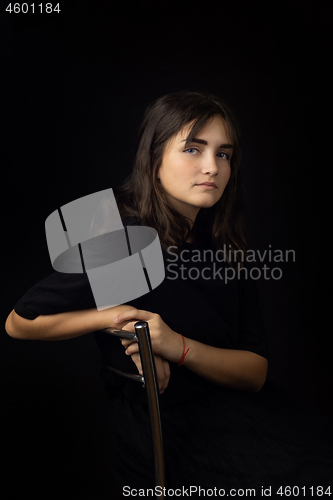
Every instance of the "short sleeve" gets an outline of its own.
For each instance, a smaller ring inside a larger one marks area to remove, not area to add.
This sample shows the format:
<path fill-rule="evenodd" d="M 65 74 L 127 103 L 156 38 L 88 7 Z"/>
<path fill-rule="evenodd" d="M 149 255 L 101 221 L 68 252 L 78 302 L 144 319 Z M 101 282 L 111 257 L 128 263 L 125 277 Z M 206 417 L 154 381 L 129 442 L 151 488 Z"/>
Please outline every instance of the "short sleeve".
<path fill-rule="evenodd" d="M 96 308 L 96 305 L 87 274 L 85 273 L 62 273 L 55 271 L 44 279 L 38 282 L 26 292 L 14 307 L 15 312 L 22 317 L 26 319 L 35 319 L 38 315 L 58 314 L 56 313 Z M 124 226 L 135 225 L 141 225 L 141 220 L 135 217 L 128 217 L 123 220 Z"/>
<path fill-rule="evenodd" d="M 251 351 L 268 359 L 268 350 L 267 333 L 262 316 L 259 298 L 259 294 L 256 281 L 252 279 L 248 267 L 239 272 L 241 276 L 238 289 L 239 299 L 239 326 L 237 342 L 237 347 L 238 349 Z"/>
<path fill-rule="evenodd" d="M 95 308 L 96 306 L 89 282 L 86 274 L 70 274 L 55 272 L 38 282 L 24 294 L 14 307 L 15 312 L 22 317 L 28 319 L 34 319 L 40 315 L 45 315 L 71 311 Z"/>

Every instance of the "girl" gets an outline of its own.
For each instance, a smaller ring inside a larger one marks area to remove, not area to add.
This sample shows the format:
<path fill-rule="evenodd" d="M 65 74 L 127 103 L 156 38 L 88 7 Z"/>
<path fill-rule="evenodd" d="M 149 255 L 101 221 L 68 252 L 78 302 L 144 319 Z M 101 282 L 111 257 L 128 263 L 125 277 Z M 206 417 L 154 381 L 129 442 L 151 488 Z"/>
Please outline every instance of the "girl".
<path fill-rule="evenodd" d="M 290 484 L 306 488 L 328 486 L 331 467 L 328 438 L 329 425 L 297 406 L 266 381 L 268 358 L 266 333 L 259 306 L 257 289 L 246 260 L 246 247 L 242 219 L 242 189 L 240 171 L 240 133 L 235 117 L 223 101 L 215 96 L 197 92 L 178 92 L 159 98 L 147 109 L 140 129 L 137 152 L 132 173 L 114 193 L 124 225 L 145 225 L 156 229 L 162 246 L 165 268 L 165 278 L 162 284 L 147 294 L 120 306 L 97 311 L 86 275 L 55 273 L 38 283 L 21 298 L 7 319 L 6 327 L 8 334 L 15 338 L 49 340 L 67 339 L 94 331 L 105 367 L 110 364 L 123 370 L 142 370 L 137 343 L 117 340 L 99 331 L 111 327 L 133 331 L 137 320 L 148 321 L 158 380 L 166 465 L 166 483 L 169 488 L 192 486 L 204 488 L 256 488 L 259 496 L 262 487 L 275 489 Z M 109 397 L 106 413 L 106 443 L 110 461 L 122 484 L 133 487 L 154 487 L 154 471 L 145 390 L 131 381 L 116 378 L 105 368 L 103 378 Z"/>

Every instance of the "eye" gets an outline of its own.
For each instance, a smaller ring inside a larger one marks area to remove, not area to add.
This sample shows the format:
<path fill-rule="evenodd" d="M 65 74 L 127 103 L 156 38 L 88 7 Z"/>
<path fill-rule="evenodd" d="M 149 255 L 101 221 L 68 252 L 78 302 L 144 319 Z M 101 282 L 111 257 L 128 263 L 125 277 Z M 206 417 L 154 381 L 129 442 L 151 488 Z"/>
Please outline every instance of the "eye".
<path fill-rule="evenodd" d="M 218 153 L 218 155 L 218 156 L 223 159 L 227 159 L 227 160 L 229 159 L 229 155 L 228 154 L 224 152 L 222 152 Z M 219 155 L 222 155 L 223 156 L 219 156 Z"/>
<path fill-rule="evenodd" d="M 192 154 L 196 154 L 193 152 L 198 152 L 200 151 L 196 148 L 188 148 L 186 149 L 182 152 L 186 152 L 192 155 Z"/>

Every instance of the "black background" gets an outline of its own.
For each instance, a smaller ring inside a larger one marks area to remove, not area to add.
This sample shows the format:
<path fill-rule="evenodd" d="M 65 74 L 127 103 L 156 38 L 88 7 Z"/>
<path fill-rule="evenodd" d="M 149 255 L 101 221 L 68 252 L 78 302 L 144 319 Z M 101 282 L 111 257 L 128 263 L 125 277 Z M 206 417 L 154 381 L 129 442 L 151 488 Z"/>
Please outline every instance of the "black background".
<path fill-rule="evenodd" d="M 330 155 L 326 148 L 330 135 L 329 89 L 330 21 L 328 2 L 303 2 L 207 1 L 200 3 L 169 1 L 112 2 L 80 0 L 60 3 L 61 14 L 9 14 L 4 11 L 9 2 L 1 2 L 2 136 L 1 158 L 4 240 L 3 275 L 3 323 L 19 298 L 35 283 L 52 272 L 44 231 L 45 218 L 58 207 L 77 198 L 116 185 L 128 175 L 133 158 L 136 134 L 145 108 L 152 100 L 168 92 L 185 89 L 210 91 L 225 98 L 237 114 L 243 133 L 243 168 L 247 191 L 246 219 L 250 248 L 262 252 L 266 249 L 295 250 L 296 261 L 282 264 L 265 262 L 269 267 L 282 267 L 283 277 L 279 280 L 258 280 L 263 313 L 269 336 L 270 362 L 268 378 L 333 420 L 329 393 L 332 389 L 331 334 L 329 292 L 330 261 L 325 255 L 326 242 L 330 231 Z M 86 499 L 123 498 L 108 466 L 103 446 L 103 406 L 105 397 L 99 381 L 100 358 L 92 334 L 64 342 L 37 342 L 12 340 L 3 330 L 1 337 L 1 380 L 4 408 L 3 440 L 8 446 L 4 447 L 2 471 L 10 486 L 6 498 L 32 497 Z"/>

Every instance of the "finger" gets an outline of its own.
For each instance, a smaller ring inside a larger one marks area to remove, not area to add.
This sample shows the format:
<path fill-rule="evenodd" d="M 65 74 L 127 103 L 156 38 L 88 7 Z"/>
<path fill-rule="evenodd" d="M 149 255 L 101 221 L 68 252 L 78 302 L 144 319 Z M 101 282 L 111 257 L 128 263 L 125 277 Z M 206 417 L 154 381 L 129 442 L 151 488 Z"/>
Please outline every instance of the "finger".
<path fill-rule="evenodd" d="M 137 368 L 140 375 L 143 375 L 143 371 L 142 366 L 140 355 L 138 353 L 131 355 L 132 360 L 135 364 Z"/>
<path fill-rule="evenodd" d="M 160 356 L 155 356 L 155 361 L 156 375 L 158 380 L 159 392 L 162 394 L 167 386 L 167 381 L 165 375 L 162 359 Z"/>
<path fill-rule="evenodd" d="M 131 356 L 132 360 L 135 364 L 138 370 L 138 372 L 142 377 L 143 375 L 143 371 L 141 361 L 140 354 L 135 354 Z M 143 389 L 145 386 L 145 384 L 142 384 Z"/>
<path fill-rule="evenodd" d="M 164 384 L 163 386 L 164 390 L 166 389 L 169 383 L 170 377 L 170 371 L 169 362 L 163 358 L 162 359 L 162 365 L 164 372 Z"/>
<path fill-rule="evenodd" d="M 148 311 L 136 309 L 130 309 L 132 310 L 125 311 L 121 313 L 114 318 L 114 322 L 117 324 L 124 322 L 124 321 L 137 320 L 147 321 L 152 318 L 153 313 L 152 313 Z"/>
<path fill-rule="evenodd" d="M 125 354 L 133 356 L 132 355 L 139 352 L 139 346 L 137 342 L 134 342 L 128 346 L 125 351 Z"/>
<path fill-rule="evenodd" d="M 120 339 L 121 343 L 124 347 L 126 350 L 130 345 L 134 344 L 137 344 L 137 341 L 136 340 L 124 339 Z"/>
<path fill-rule="evenodd" d="M 134 342 L 132 340 L 124 339 L 120 339 L 122 345 L 126 348 L 131 344 Z"/>
<path fill-rule="evenodd" d="M 170 379 L 170 374 L 171 374 L 170 370 L 170 366 L 168 360 L 164 359 L 165 358 L 161 358 L 163 359 L 163 366 L 165 375 L 167 379 Z"/>
<path fill-rule="evenodd" d="M 169 363 L 166 359 L 161 356 L 160 355 L 161 370 L 163 374 L 161 379 L 162 383 L 162 387 L 161 389 L 163 393 L 167 387 L 169 383 L 170 375 L 170 370 Z"/>
<path fill-rule="evenodd" d="M 134 332 L 135 334 L 135 329 L 134 324 L 135 326 L 136 321 L 132 322 L 123 321 L 119 326 L 120 330 L 125 331 Z"/>

